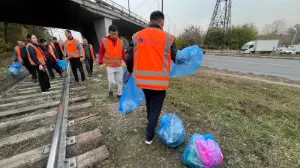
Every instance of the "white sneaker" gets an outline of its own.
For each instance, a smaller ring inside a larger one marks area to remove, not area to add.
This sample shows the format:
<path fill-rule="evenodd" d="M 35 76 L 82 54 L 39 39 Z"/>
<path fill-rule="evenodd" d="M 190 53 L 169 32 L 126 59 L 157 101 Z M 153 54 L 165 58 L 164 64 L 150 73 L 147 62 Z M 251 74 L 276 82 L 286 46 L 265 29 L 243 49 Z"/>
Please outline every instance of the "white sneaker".
<path fill-rule="evenodd" d="M 155 140 L 156 136 L 156 134 L 153 139 L 151 141 L 147 141 L 146 139 L 145 143 L 148 145 L 151 145 L 154 140 Z"/>

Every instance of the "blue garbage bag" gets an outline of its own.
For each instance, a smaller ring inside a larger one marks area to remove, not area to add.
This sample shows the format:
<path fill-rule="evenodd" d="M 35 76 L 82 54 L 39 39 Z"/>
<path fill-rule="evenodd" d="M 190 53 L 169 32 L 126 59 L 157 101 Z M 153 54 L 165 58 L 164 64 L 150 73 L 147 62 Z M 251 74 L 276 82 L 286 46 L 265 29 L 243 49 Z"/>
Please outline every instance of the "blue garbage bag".
<path fill-rule="evenodd" d="M 119 103 L 119 110 L 120 112 L 125 114 L 126 115 L 135 110 L 144 103 L 145 99 L 145 96 L 142 89 L 137 86 L 136 85 L 135 80 L 133 75 L 132 75 L 129 80 L 124 90 Z"/>
<path fill-rule="evenodd" d="M 126 85 L 128 81 L 129 80 L 131 75 L 128 71 L 129 70 L 126 70 L 123 75 L 123 81 L 124 85 Z"/>
<path fill-rule="evenodd" d="M 164 144 L 171 148 L 176 148 L 183 144 L 185 142 L 186 138 L 186 130 L 185 130 L 183 122 L 180 119 L 176 114 L 168 113 L 167 114 L 160 118 L 161 124 L 161 125 L 158 131 L 158 135 Z"/>
<path fill-rule="evenodd" d="M 197 138 L 201 138 L 204 136 L 198 133 L 195 133 L 190 139 L 190 140 L 187 146 L 186 147 L 182 157 L 182 162 L 190 168 L 205 168 L 198 154 L 196 144 L 196 140 Z"/>
<path fill-rule="evenodd" d="M 68 63 L 64 60 L 59 60 L 57 63 L 57 65 L 63 69 L 69 68 L 68 67 Z"/>
<path fill-rule="evenodd" d="M 182 50 L 177 52 L 176 59 L 176 63 L 175 65 L 171 65 L 171 68 L 170 77 L 174 77 L 185 76 L 195 73 L 199 68 L 202 63 L 203 51 L 197 45 L 193 45 L 185 48 Z"/>
<path fill-rule="evenodd" d="M 24 73 L 22 69 L 22 64 L 18 62 L 15 63 L 11 65 L 10 65 L 8 70 L 9 74 L 13 77 L 17 77 L 23 74 Z"/>

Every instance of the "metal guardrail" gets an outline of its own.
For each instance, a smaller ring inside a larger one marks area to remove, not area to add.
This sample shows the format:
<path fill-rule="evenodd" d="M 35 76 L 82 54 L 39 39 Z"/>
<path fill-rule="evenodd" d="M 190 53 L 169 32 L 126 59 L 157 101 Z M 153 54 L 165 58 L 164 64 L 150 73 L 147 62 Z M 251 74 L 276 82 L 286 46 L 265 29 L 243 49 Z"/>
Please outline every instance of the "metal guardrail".
<path fill-rule="evenodd" d="M 119 13 L 122 15 L 127 17 L 136 22 L 140 23 L 141 25 L 146 27 L 148 25 L 148 21 L 140 16 L 130 11 L 126 8 L 122 6 L 111 0 L 96 0 L 96 2 L 104 7 Z"/>
<path fill-rule="evenodd" d="M 55 127 L 52 139 L 51 147 L 47 164 L 47 168 L 63 168 L 65 163 L 66 157 L 65 159 L 66 153 L 66 144 L 67 118 L 68 112 L 69 92 L 70 71 L 70 63 L 68 63 L 68 66 L 65 78 L 64 79 L 64 84 L 60 102 L 59 106 L 56 120 Z"/>

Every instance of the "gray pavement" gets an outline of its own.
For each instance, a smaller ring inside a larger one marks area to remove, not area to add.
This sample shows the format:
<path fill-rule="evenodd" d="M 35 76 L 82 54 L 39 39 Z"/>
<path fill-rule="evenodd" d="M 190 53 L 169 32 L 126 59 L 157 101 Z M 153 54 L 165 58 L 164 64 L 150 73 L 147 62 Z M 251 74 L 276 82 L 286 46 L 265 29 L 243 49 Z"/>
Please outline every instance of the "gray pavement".
<path fill-rule="evenodd" d="M 293 80 L 300 80 L 300 60 L 291 60 L 279 59 L 257 58 L 238 57 L 222 56 L 208 55 L 204 55 L 203 59 L 203 63 L 202 66 L 206 66 L 207 67 L 221 69 L 219 70 L 226 69 L 235 72 L 251 73 L 259 75 L 270 75 L 275 76 L 282 77 Z"/>

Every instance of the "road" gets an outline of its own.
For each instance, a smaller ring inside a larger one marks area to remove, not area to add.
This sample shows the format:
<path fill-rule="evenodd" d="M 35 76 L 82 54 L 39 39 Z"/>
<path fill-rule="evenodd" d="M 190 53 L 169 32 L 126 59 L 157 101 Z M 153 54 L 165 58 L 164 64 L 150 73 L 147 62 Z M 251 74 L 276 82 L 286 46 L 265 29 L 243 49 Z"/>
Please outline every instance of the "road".
<path fill-rule="evenodd" d="M 293 80 L 300 80 L 300 60 L 275 59 L 263 58 L 253 58 L 239 57 L 221 56 L 209 55 L 205 55 L 203 58 L 203 62 L 202 66 L 206 66 L 207 67 L 221 69 L 219 70 L 225 69 L 236 72 L 251 73 L 259 75 L 269 75 L 273 76 L 282 77 Z"/>

